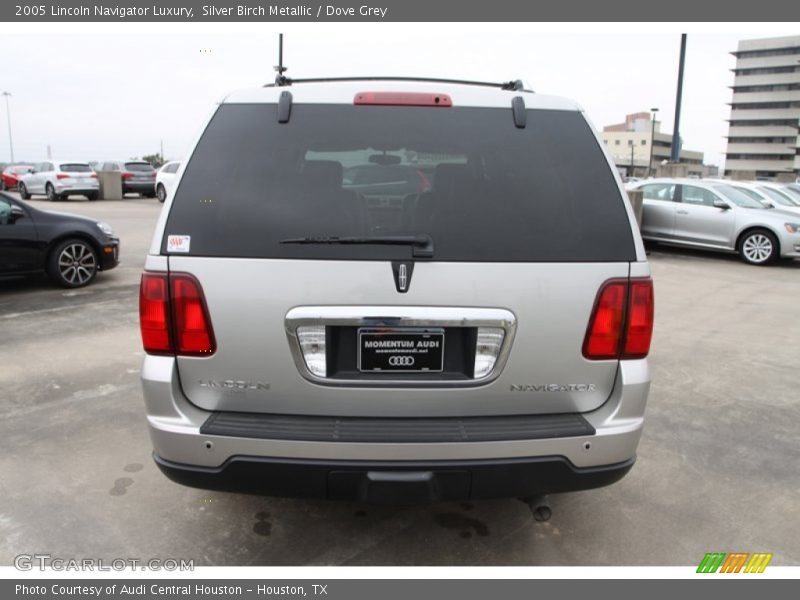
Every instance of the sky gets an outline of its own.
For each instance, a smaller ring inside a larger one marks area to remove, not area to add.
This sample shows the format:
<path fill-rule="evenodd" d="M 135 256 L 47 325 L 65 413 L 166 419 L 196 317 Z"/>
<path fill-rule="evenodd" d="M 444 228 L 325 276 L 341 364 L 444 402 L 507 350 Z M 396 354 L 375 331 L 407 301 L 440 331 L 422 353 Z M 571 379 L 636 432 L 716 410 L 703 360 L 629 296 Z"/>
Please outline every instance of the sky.
<path fill-rule="evenodd" d="M 216 102 L 232 89 L 259 86 L 274 79 L 278 27 L 274 24 L 206 25 L 89 24 L 65 27 L 31 23 L 21 28 L 0 22 L 0 91 L 10 91 L 10 109 L 15 158 L 36 161 L 46 157 L 48 144 L 54 157 L 89 160 L 126 159 L 158 152 L 162 141 L 166 158 L 181 159 L 188 151 Z M 285 33 L 284 60 L 290 77 L 381 75 L 422 76 L 500 81 L 521 79 L 536 92 L 566 96 L 581 104 L 596 127 L 624 121 L 625 114 L 658 107 L 663 131 L 672 132 L 681 28 L 652 25 L 605 25 L 548 27 L 542 24 L 441 25 L 413 24 L 292 24 L 279 27 Z M 731 30 L 714 26 L 710 32 L 689 28 L 681 126 L 685 149 L 704 151 L 706 162 L 722 166 L 734 64 L 732 52 L 740 39 L 797 34 L 791 24 L 748 32 L 744 23 Z M 0 163 L 10 160 L 5 104 L 0 105 Z"/>

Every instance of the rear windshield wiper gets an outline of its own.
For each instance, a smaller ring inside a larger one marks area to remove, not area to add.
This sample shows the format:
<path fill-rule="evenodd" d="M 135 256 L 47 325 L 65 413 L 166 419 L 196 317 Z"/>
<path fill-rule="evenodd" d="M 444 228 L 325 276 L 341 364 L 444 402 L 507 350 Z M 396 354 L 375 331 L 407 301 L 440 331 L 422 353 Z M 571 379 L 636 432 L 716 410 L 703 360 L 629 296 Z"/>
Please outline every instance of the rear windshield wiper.
<path fill-rule="evenodd" d="M 308 244 L 355 245 L 405 245 L 412 246 L 412 256 L 420 258 L 433 258 L 433 241 L 430 235 L 424 234 L 414 236 L 379 236 L 357 237 L 326 237 L 328 236 L 284 239 L 279 242 L 283 244 Z"/>

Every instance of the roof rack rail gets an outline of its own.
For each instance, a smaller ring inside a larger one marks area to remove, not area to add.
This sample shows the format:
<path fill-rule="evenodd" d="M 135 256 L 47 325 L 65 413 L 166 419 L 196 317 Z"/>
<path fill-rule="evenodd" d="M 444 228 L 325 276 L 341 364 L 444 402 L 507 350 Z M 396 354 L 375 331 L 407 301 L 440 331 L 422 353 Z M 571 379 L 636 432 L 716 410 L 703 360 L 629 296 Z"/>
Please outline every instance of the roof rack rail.
<path fill-rule="evenodd" d="M 515 80 L 504 82 L 487 82 L 467 80 L 437 78 L 415 77 L 387 76 L 343 77 L 321 78 L 304 78 L 292 79 L 281 75 L 280 79 L 276 78 L 276 83 L 267 84 L 263 87 L 276 87 L 289 86 L 293 84 L 306 83 L 377 81 L 397 81 L 438 83 L 468 85 L 498 88 L 503 90 L 532 92 L 530 90 L 526 90 L 521 80 Z"/>

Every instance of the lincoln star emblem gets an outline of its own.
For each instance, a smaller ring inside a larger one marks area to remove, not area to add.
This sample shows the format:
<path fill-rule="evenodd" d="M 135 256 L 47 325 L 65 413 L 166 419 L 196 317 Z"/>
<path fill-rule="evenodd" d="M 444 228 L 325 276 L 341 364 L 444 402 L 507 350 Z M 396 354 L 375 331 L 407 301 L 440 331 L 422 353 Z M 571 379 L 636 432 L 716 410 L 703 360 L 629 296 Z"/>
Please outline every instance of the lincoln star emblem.
<path fill-rule="evenodd" d="M 414 267 L 414 262 L 406 261 L 392 261 L 392 268 L 397 292 L 405 294 L 409 290 Z"/>
<path fill-rule="evenodd" d="M 398 286 L 399 290 L 403 292 L 406 291 L 407 285 L 407 266 L 404 264 L 400 264 L 398 271 Z"/>

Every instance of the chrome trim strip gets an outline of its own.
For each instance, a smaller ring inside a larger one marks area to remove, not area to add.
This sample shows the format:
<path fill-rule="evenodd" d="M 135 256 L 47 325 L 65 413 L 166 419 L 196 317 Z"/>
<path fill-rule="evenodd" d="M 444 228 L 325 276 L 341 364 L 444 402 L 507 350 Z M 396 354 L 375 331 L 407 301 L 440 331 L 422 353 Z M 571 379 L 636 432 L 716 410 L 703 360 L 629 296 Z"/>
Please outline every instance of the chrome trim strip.
<path fill-rule="evenodd" d="M 298 370 L 304 378 L 314 383 L 331 386 L 352 387 L 472 387 L 485 385 L 497 378 L 504 368 L 513 343 L 517 324 L 516 316 L 510 310 L 490 308 L 403 306 L 309 306 L 292 308 L 285 316 L 286 333 L 293 359 Z M 375 380 L 331 379 L 314 375 L 307 368 L 296 333 L 297 327 L 314 325 L 368 327 L 489 327 L 502 328 L 505 332 L 504 340 L 493 369 L 485 376 L 480 379 L 448 381 L 414 380 Z"/>

